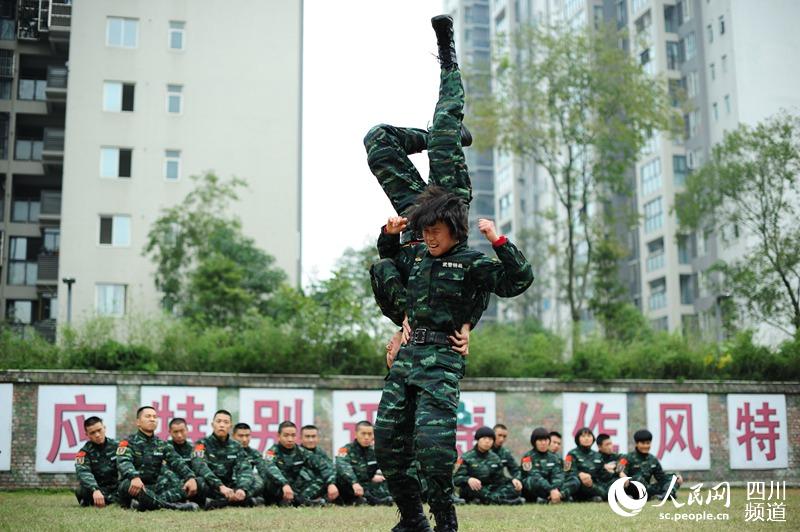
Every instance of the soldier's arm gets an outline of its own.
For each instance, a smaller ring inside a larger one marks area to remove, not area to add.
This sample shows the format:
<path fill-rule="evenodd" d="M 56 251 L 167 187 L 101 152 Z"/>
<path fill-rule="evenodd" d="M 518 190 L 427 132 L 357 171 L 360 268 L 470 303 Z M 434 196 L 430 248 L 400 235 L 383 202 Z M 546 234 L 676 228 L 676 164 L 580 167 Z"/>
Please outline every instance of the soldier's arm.
<path fill-rule="evenodd" d="M 358 483 L 358 479 L 349 460 L 347 447 L 342 447 L 337 454 L 336 460 L 335 461 L 337 473 L 346 479 L 351 484 Z"/>
<path fill-rule="evenodd" d="M 370 279 L 375 300 L 384 315 L 397 325 L 402 326 L 406 310 L 406 289 L 394 261 L 390 259 L 381 259 L 370 266 Z"/>
<path fill-rule="evenodd" d="M 666 474 L 663 470 L 659 460 L 653 456 L 653 465 L 651 469 L 652 474 L 654 477 L 657 483 L 662 484 L 668 481 L 668 478 Z"/>
<path fill-rule="evenodd" d="M 99 489 L 99 485 L 96 480 L 91 470 L 90 462 L 88 462 L 89 458 L 85 450 L 81 449 L 78 453 L 75 460 L 75 471 L 80 485 L 93 491 Z"/>
<path fill-rule="evenodd" d="M 512 478 L 521 479 L 521 470 L 519 464 L 517 464 L 511 452 L 506 449 L 505 453 L 507 457 L 507 467 Z"/>
<path fill-rule="evenodd" d="M 473 300 L 473 304 L 469 316 L 470 329 L 474 330 L 483 314 L 488 307 L 490 296 L 489 292 L 481 290 L 477 292 Z"/>
<path fill-rule="evenodd" d="M 400 234 L 390 234 L 386 233 L 386 226 L 383 226 L 377 244 L 379 256 L 382 259 L 388 258 L 393 260 L 400 275 L 403 285 L 407 283 L 408 276 L 417 253 L 417 245 L 412 245 L 400 246 Z"/>
<path fill-rule="evenodd" d="M 565 480 L 565 473 L 563 470 L 563 463 L 559 456 L 552 453 L 555 458 L 556 464 L 550 483 L 551 485 L 551 489 L 555 488 L 561 490 Z"/>
<path fill-rule="evenodd" d="M 130 447 L 127 439 L 120 441 L 117 450 L 117 469 L 122 479 L 130 480 L 142 476 L 135 466 L 133 459 L 133 451 Z"/>
<path fill-rule="evenodd" d="M 246 494 L 250 495 L 252 491 L 254 479 L 253 474 L 253 467 L 250 458 L 244 448 L 245 447 L 238 446 L 240 447 L 237 453 L 237 457 L 234 470 L 234 475 L 235 489 L 240 489 L 244 490 Z"/>
<path fill-rule="evenodd" d="M 470 466 L 461 456 L 456 463 L 456 470 L 453 476 L 453 481 L 454 485 L 458 487 L 463 488 L 467 487 L 468 483 Z"/>
<path fill-rule="evenodd" d="M 207 485 L 217 491 L 224 484 L 211 470 L 206 461 L 205 454 L 205 445 L 201 442 L 196 443 L 192 455 L 192 469 L 197 476 L 203 478 Z"/>
<path fill-rule="evenodd" d="M 184 482 L 192 478 L 196 478 L 195 472 L 188 466 L 170 443 L 165 442 L 162 446 L 165 458 L 167 464 Z"/>
<path fill-rule="evenodd" d="M 336 473 L 333 467 L 322 457 L 313 452 L 309 452 L 308 462 L 310 466 L 324 481 L 326 485 L 335 484 L 336 480 Z"/>
<path fill-rule="evenodd" d="M 532 268 L 530 264 L 518 248 L 504 237 L 501 237 L 492 244 L 498 259 L 491 259 L 483 255 L 473 263 L 468 273 L 471 281 L 478 289 L 493 292 L 502 297 L 513 297 L 522 293 L 531 285 L 534 279 Z"/>
<path fill-rule="evenodd" d="M 260 474 L 265 481 L 271 480 L 281 486 L 287 485 L 289 483 L 287 478 L 283 474 L 279 467 L 273 462 L 270 453 L 274 451 L 270 450 L 265 451 L 264 456 L 260 463 L 263 464 L 263 471 L 259 469 Z"/>

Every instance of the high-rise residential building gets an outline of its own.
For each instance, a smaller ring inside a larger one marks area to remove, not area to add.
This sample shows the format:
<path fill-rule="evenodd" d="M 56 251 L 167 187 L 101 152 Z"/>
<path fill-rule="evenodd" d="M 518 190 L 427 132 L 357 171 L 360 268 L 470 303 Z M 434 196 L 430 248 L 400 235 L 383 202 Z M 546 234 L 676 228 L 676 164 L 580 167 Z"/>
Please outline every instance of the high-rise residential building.
<path fill-rule="evenodd" d="M 72 277 L 71 314 L 74 322 L 96 315 L 118 318 L 132 314 L 151 314 L 160 310 L 160 296 L 153 282 L 154 264 L 141 254 L 151 226 L 163 209 L 179 203 L 194 186 L 190 177 L 212 171 L 222 178 L 239 177 L 248 182 L 232 212 L 242 220 L 243 232 L 274 258 L 293 284 L 300 280 L 300 169 L 303 1 L 288 0 L 242 0 L 234 5 L 223 0 L 153 2 L 124 0 L 22 0 L 3 3 L 2 26 L 2 60 L 3 76 L 13 73 L 0 104 L 4 136 L 3 164 L 5 198 L 3 259 L 2 312 L 25 323 L 67 318 L 67 285 L 57 280 Z"/>
<path fill-rule="evenodd" d="M 465 78 L 465 124 L 470 125 L 470 98 L 476 96 L 477 84 L 470 84 L 469 77 L 483 73 L 490 75 L 491 54 L 490 29 L 490 0 L 444 0 L 443 12 L 453 16 L 455 38 L 459 61 L 463 70 L 469 74 Z M 473 199 L 469 209 L 470 245 L 476 249 L 490 256 L 494 256 L 491 246 L 477 229 L 477 220 L 481 218 L 495 219 L 494 193 L 493 156 L 492 150 L 479 151 L 474 148 L 466 148 L 465 153 L 466 162 L 469 169 L 473 191 Z M 483 320 L 493 320 L 497 318 L 497 298 L 492 294 L 489 307 L 483 314 Z"/>

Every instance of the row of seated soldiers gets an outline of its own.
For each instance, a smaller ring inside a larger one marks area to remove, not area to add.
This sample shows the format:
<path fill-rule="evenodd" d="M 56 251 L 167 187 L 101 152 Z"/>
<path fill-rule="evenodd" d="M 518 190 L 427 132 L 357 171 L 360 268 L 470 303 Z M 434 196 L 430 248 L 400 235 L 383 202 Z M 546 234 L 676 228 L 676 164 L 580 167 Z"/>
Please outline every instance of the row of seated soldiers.
<path fill-rule="evenodd" d="M 457 460 L 453 481 L 464 501 L 476 503 L 517 505 L 529 502 L 556 504 L 568 501 L 605 501 L 610 487 L 617 479 L 628 477 L 624 484 L 625 491 L 634 498 L 639 498 L 638 488 L 630 482 L 635 480 L 645 486 L 648 499 L 674 496 L 682 481 L 681 475 L 666 475 L 657 458 L 650 453 L 652 434 L 645 428 L 634 433 L 635 450 L 624 455 L 614 452 L 614 444 L 609 435 L 601 434 L 596 438 L 590 428 L 582 428 L 575 435 L 575 446 L 562 460 L 562 438 L 560 433 L 540 427 L 533 430 L 530 439 L 532 448 L 524 454 L 518 463 L 504 445 L 509 433 L 505 425 L 499 424 L 492 428 L 483 426 L 476 431 L 474 447 Z M 596 444 L 597 450 L 591 447 Z"/>
<path fill-rule="evenodd" d="M 329 503 L 387 505 L 394 504 L 376 462 L 373 446 L 373 426 L 365 420 L 357 424 L 355 440 L 339 449 L 335 463 L 317 446 L 319 433 L 316 427 L 309 425 L 301 428 L 302 445 L 296 445 L 297 426 L 288 420 L 278 426 L 278 442 L 262 453 L 250 447 L 250 427 L 242 422 L 232 427 L 232 415 L 226 410 L 218 410 L 212 418 L 212 433 L 194 444 L 188 440 L 186 421 L 178 417 L 169 423 L 170 441 L 164 441 L 155 435 L 158 417 L 153 407 L 144 406 L 138 409 L 136 417 L 137 432 L 118 442 L 106 436 L 103 421 L 97 417 L 86 418 L 84 426 L 88 441 L 76 456 L 75 467 L 79 483 L 76 493 L 80 505 L 102 507 L 117 502 L 124 507 L 141 510 L 168 509 L 191 511 L 201 508 L 212 509 L 228 506 L 254 506 L 262 504 L 276 504 L 282 506 L 321 506 Z"/>

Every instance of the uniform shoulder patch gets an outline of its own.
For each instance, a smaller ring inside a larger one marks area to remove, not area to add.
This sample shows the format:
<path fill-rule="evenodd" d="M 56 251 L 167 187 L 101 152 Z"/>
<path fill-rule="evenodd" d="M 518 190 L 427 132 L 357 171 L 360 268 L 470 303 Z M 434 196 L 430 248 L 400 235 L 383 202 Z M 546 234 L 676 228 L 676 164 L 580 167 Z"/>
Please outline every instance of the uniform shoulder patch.
<path fill-rule="evenodd" d="M 264 452 L 263 457 L 265 460 L 269 461 L 273 461 L 273 460 L 275 456 L 275 451 L 271 449 L 269 449 Z"/>
<path fill-rule="evenodd" d="M 531 471 L 532 469 L 532 460 L 530 456 L 524 456 L 521 461 L 522 469 L 527 472 Z"/>
<path fill-rule="evenodd" d="M 458 457 L 457 462 L 456 460 L 454 471 L 457 471 L 458 469 L 463 463 L 464 462 L 462 457 Z"/>
<path fill-rule="evenodd" d="M 193 453 L 193 457 L 200 458 L 204 458 L 205 448 L 204 444 L 200 443 L 197 443 L 194 447 Z"/>
<path fill-rule="evenodd" d="M 347 447 L 342 447 L 338 450 L 337 455 L 339 457 L 345 457 L 348 455 L 348 451 Z"/>
<path fill-rule="evenodd" d="M 563 467 L 564 471 L 570 471 L 572 466 L 572 459 L 573 459 L 572 455 L 568 454 L 565 459 L 564 461 L 564 465 Z"/>
<path fill-rule="evenodd" d="M 77 453 L 75 460 L 76 464 L 80 465 L 84 464 L 86 454 L 88 454 L 84 451 L 82 450 Z"/>
<path fill-rule="evenodd" d="M 127 440 L 123 440 L 119 442 L 116 452 L 117 455 L 121 455 L 125 454 L 126 451 L 128 446 L 128 442 Z"/>

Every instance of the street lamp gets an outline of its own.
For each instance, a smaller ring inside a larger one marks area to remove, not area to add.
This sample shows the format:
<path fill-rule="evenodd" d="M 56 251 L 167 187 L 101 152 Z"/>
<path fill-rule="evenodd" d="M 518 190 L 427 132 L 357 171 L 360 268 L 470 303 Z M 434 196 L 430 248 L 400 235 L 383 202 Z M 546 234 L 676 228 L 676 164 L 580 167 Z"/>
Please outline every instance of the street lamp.
<path fill-rule="evenodd" d="M 65 277 L 61 280 L 67 285 L 68 294 L 67 292 L 67 325 L 71 325 L 71 312 L 72 290 L 72 285 L 76 280 L 72 277 Z"/>
<path fill-rule="evenodd" d="M 723 294 L 725 293 L 716 295 L 715 304 L 715 310 L 717 326 L 717 341 L 718 345 L 722 343 L 724 334 L 723 328 L 722 313 L 722 305 L 724 301 L 730 299 L 732 296 L 729 294 Z"/>

